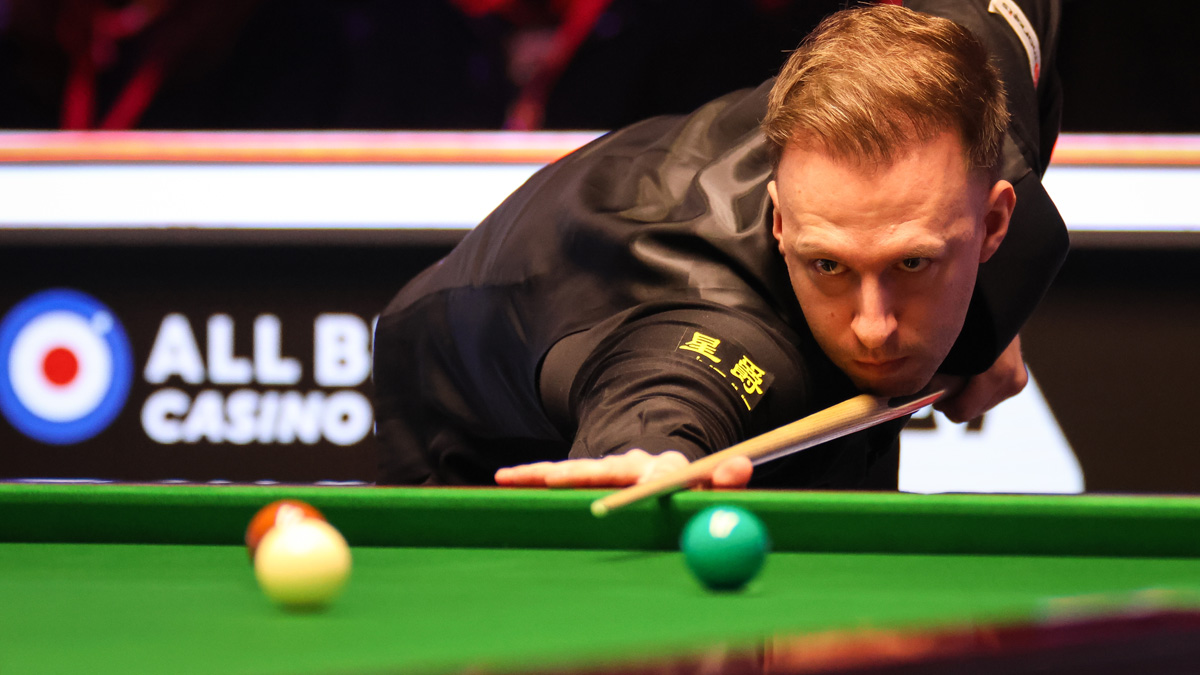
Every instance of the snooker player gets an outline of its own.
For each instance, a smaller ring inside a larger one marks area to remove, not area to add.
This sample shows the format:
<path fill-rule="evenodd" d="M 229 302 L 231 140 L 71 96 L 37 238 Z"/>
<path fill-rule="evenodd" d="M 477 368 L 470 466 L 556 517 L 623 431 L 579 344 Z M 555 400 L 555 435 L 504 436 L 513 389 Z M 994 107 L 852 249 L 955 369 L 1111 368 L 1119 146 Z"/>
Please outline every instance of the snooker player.
<path fill-rule="evenodd" d="M 953 420 L 969 419 L 1023 388 L 1026 376 L 1017 334 L 1060 266 L 1066 247 L 1065 227 L 1039 182 L 1057 133 L 1058 90 L 1051 63 L 1059 10 L 1053 1 L 926 0 L 903 7 L 877 6 L 837 12 L 820 24 L 770 83 L 723 97 L 686 116 L 655 118 L 606 135 L 538 172 L 438 263 L 410 282 L 380 316 L 374 341 L 377 431 L 383 450 L 381 483 L 618 486 L 640 481 L 864 392 L 892 396 L 915 393 L 936 380 L 961 382 L 959 393 L 941 406 Z M 899 419 L 752 469 L 746 460 L 722 463 L 712 475 L 712 485 L 896 489 Z"/>

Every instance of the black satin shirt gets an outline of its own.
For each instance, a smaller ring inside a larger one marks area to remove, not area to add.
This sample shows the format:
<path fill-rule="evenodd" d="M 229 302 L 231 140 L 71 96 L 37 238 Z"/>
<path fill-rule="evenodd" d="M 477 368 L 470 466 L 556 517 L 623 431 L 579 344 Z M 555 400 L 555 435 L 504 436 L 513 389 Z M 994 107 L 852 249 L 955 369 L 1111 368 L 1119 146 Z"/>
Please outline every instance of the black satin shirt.
<path fill-rule="evenodd" d="M 654 452 L 675 449 L 695 458 L 780 426 L 858 393 L 817 347 L 805 322 L 771 232 L 770 163 L 766 141 L 758 128 L 771 82 L 728 95 L 684 116 L 659 117 L 612 132 L 539 171 L 480 224 L 448 256 L 406 285 L 381 316 L 376 329 L 374 383 L 383 484 L 489 484 L 496 468 L 532 461 L 599 456 L 638 447 Z M 1003 175 L 1016 187 L 1019 202 L 1005 243 L 981 270 L 966 325 L 941 370 L 962 375 L 983 372 L 1012 340 L 1056 273 L 1067 248 L 1064 224 L 1039 182 L 1057 131 L 1058 90 L 1051 66 L 1035 89 L 1023 49 L 1004 20 L 986 11 L 987 0 L 908 3 L 965 24 L 987 42 L 1005 76 L 1013 118 L 1004 147 Z M 759 467 L 753 485 L 859 487 L 878 457 L 894 447 L 901 420 Z M 1055 2 L 1021 2 L 1051 48 L 1058 21 Z"/>

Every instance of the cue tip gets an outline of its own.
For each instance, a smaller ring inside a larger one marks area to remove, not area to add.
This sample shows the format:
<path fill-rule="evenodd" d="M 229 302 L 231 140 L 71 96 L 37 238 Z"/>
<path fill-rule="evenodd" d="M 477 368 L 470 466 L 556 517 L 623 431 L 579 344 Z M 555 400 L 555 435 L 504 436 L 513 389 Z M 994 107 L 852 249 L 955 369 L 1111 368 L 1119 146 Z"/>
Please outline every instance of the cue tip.
<path fill-rule="evenodd" d="M 592 514 L 597 518 L 604 518 L 609 512 L 609 508 L 604 504 L 602 500 L 596 500 L 591 505 L 590 509 Z"/>

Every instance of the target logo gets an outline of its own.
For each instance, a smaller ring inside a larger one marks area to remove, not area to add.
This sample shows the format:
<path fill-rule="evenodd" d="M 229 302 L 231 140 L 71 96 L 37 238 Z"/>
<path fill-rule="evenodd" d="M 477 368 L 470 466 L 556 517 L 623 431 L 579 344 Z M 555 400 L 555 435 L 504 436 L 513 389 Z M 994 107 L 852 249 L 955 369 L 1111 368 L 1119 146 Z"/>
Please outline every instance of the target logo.
<path fill-rule="evenodd" d="M 18 304 L 0 322 L 0 410 L 13 426 L 31 438 L 48 444 L 63 445 L 80 442 L 95 436 L 108 426 L 122 409 L 128 394 L 132 377 L 132 359 L 130 345 L 122 326 L 107 307 L 92 297 L 77 291 L 57 289 L 37 293 Z"/>

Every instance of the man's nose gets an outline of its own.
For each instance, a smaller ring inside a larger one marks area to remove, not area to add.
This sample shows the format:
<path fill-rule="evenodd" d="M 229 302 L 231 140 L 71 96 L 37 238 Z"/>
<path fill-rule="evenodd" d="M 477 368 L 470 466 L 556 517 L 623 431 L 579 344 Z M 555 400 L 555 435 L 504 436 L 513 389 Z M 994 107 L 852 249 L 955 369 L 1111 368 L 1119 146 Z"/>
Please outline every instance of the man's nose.
<path fill-rule="evenodd" d="M 862 346 L 868 349 L 878 349 L 884 347 L 898 327 L 889 292 L 877 279 L 864 278 L 859 291 L 859 301 L 857 311 L 852 321 L 851 327 Z"/>

